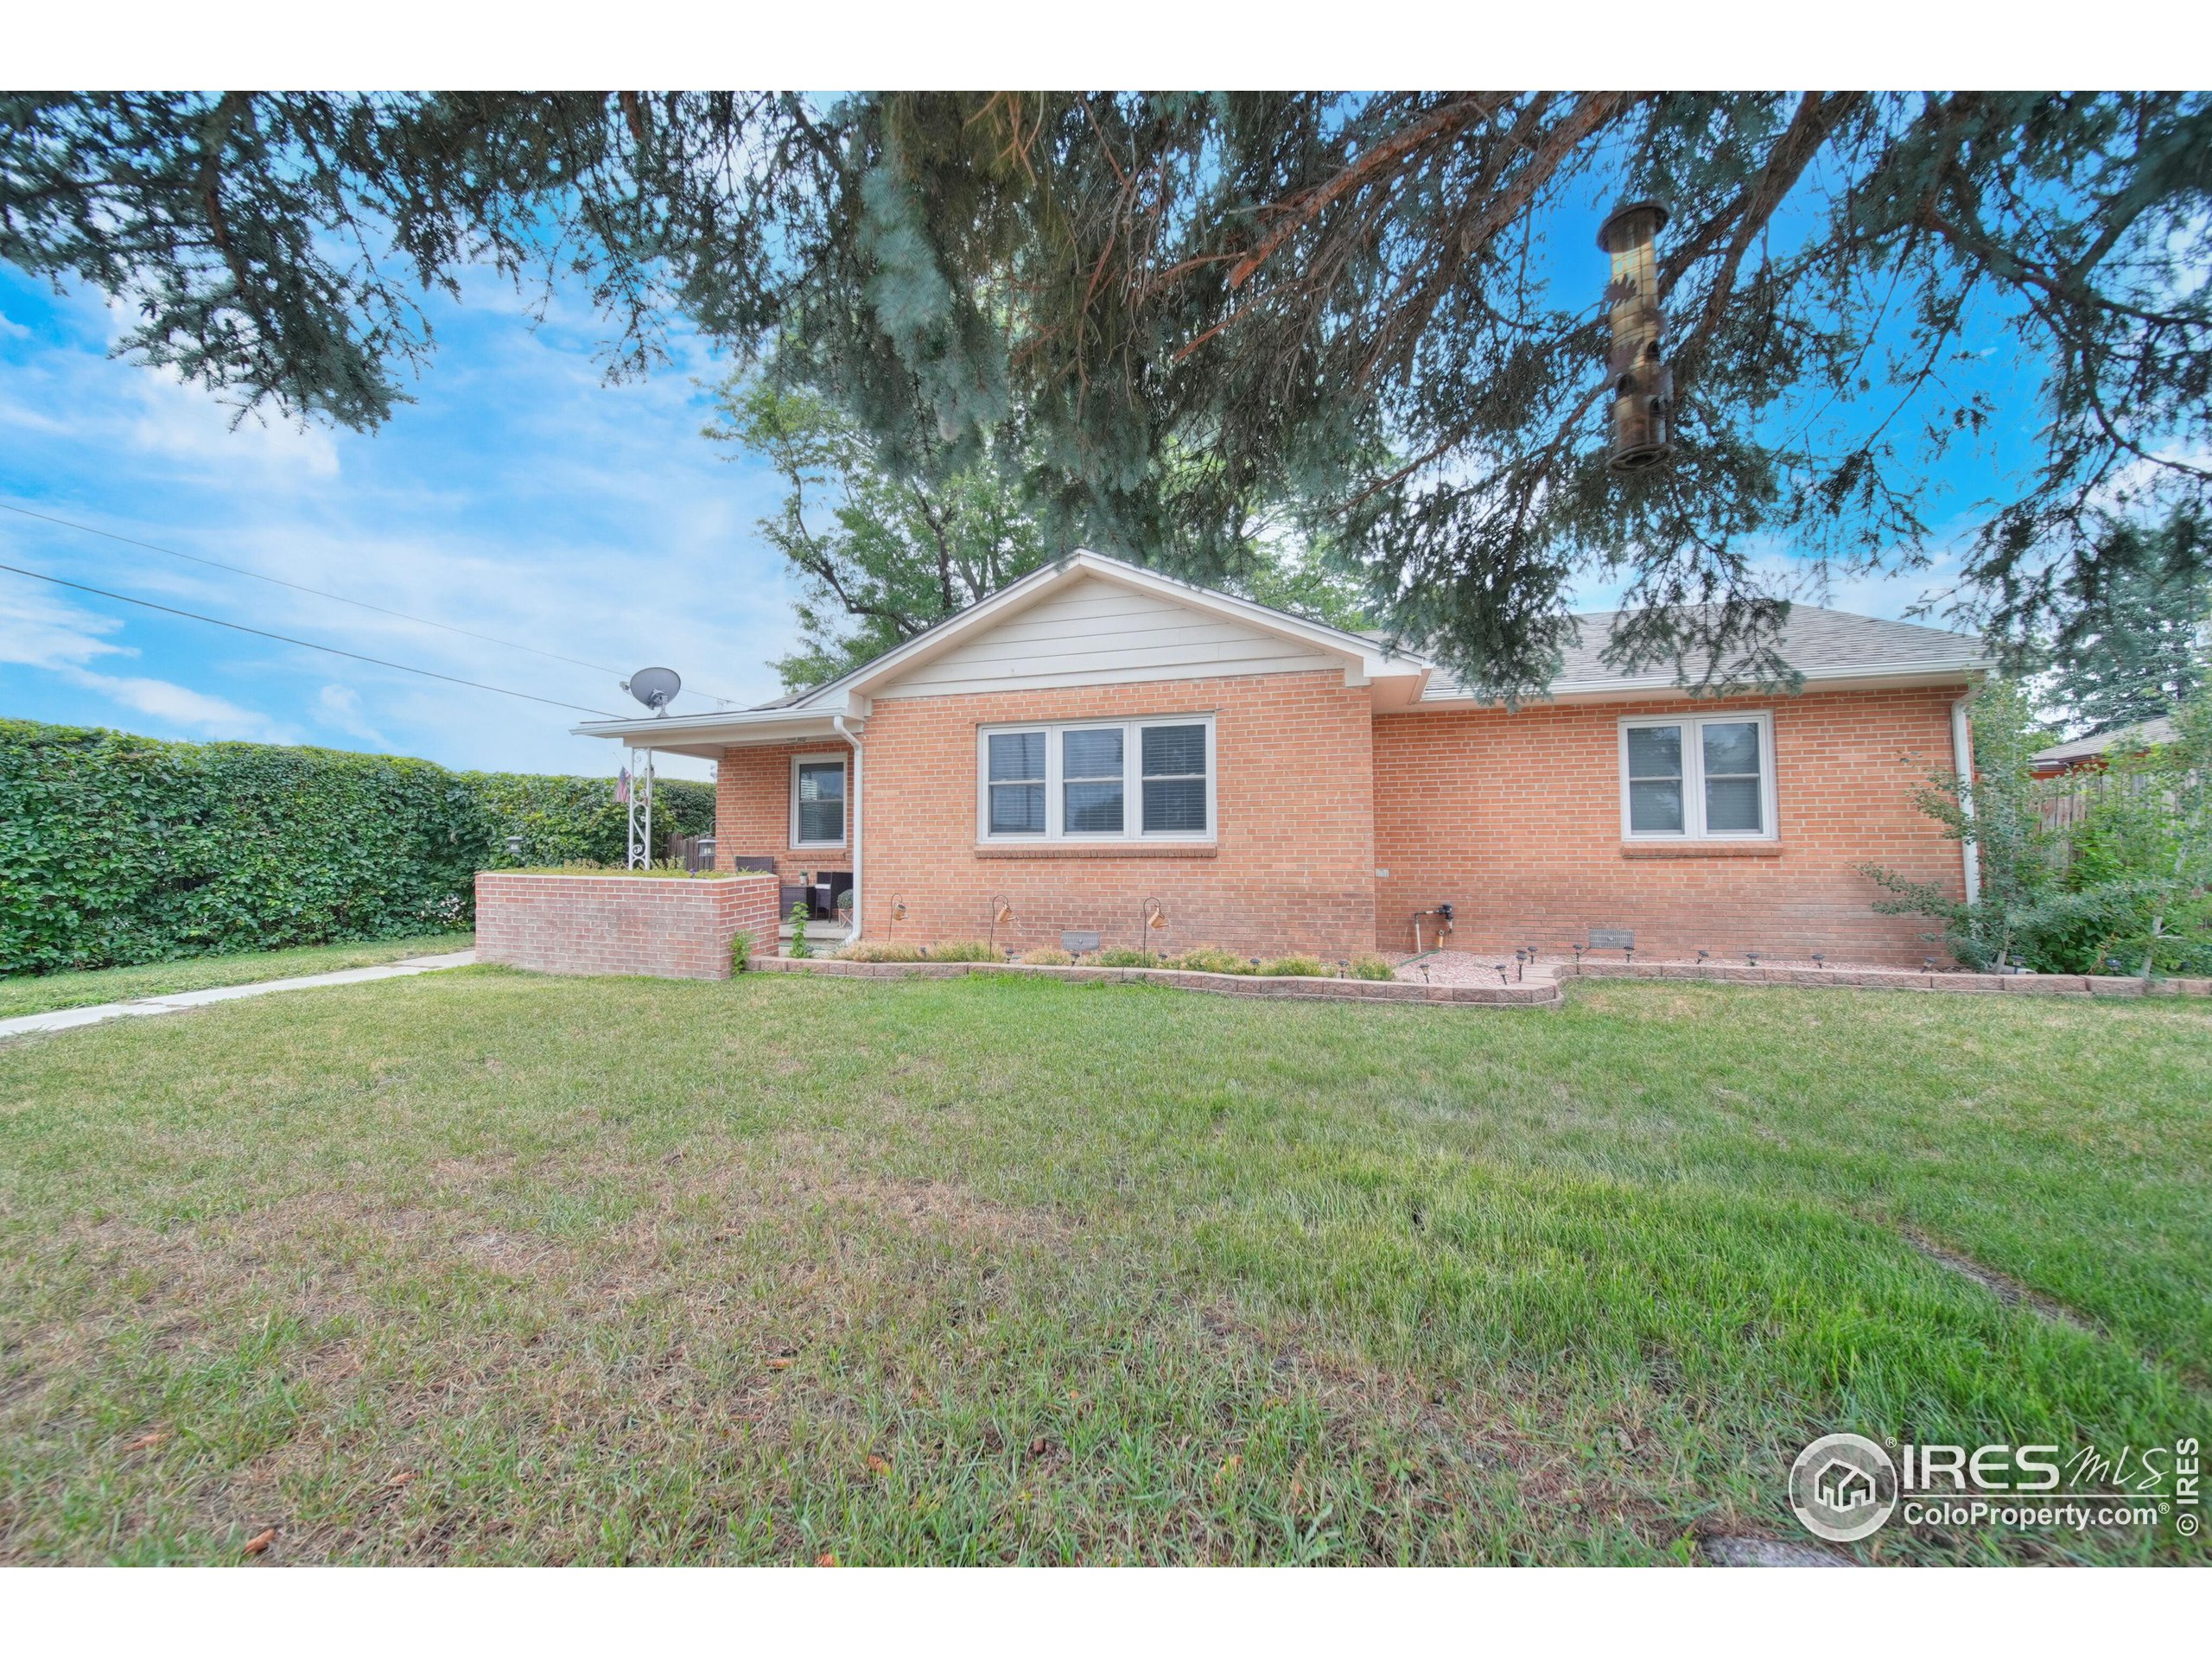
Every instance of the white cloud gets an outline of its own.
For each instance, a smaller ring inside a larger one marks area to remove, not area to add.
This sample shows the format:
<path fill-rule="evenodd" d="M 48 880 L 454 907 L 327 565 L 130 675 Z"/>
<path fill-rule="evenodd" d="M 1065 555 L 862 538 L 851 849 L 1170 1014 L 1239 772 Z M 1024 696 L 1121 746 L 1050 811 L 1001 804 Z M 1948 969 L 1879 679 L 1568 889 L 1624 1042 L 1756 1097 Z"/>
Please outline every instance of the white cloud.
<path fill-rule="evenodd" d="M 364 717 L 359 696 L 351 686 L 327 683 L 320 689 L 315 703 L 327 724 L 370 743 L 381 750 L 391 748 L 390 741 Z"/>
<path fill-rule="evenodd" d="M 122 627 L 118 620 L 86 610 L 48 589 L 0 572 L 0 661 L 35 668 L 79 667 L 104 655 L 135 653 L 101 637 Z"/>
<path fill-rule="evenodd" d="M 137 410 L 125 421 L 126 441 L 143 451 L 233 474 L 241 466 L 316 480 L 334 478 L 340 471 L 339 449 L 330 433 L 319 428 L 301 429 L 277 417 L 240 412 L 225 405 L 201 388 L 184 385 L 170 370 L 138 370 L 130 385 Z"/>
<path fill-rule="evenodd" d="M 289 729 L 258 713 L 224 699 L 156 678 L 117 677 L 66 667 L 57 671 L 71 681 L 103 696 L 120 706 L 209 737 L 279 741 L 293 741 Z"/>
<path fill-rule="evenodd" d="M 104 638 L 123 627 L 120 620 L 87 610 L 60 595 L 0 572 L 0 662 L 44 672 L 127 709 L 206 736 L 286 741 L 289 730 L 264 715 L 223 698 L 154 677 L 107 675 L 86 665 L 107 657 L 137 657 L 137 651 Z"/>

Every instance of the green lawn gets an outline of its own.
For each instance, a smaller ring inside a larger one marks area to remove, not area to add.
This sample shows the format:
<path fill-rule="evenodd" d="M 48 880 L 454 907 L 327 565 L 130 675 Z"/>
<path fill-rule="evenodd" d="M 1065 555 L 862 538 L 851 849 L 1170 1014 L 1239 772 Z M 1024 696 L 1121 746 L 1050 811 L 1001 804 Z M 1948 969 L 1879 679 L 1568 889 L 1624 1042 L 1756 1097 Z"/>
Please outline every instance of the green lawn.
<path fill-rule="evenodd" d="M 235 955 L 196 957 L 120 969 L 0 977 L 0 1020 L 29 1014 L 387 963 L 410 957 L 470 949 L 474 936 L 465 932 Z"/>
<path fill-rule="evenodd" d="M 1798 1537 L 1782 1476 L 1815 1433 L 2142 1446 L 2212 1427 L 2212 1007 L 1623 983 L 1577 986 L 1564 1013 L 1255 1003 L 1124 985 L 750 978 L 723 984 L 544 979 L 481 968 L 111 1025 L 0 1046 L 0 1558 L 22 1561 L 226 1561 L 271 1526 L 270 1561 L 1637 1561 L 1698 1560 L 1713 1536 Z M 1855 1553 L 1878 1560 L 2202 1559 L 2198 1545 L 1923 1533 L 1894 1523 Z M 1912 1246 L 1910 1234 L 2021 1284 L 2063 1316 L 2007 1302 Z"/>

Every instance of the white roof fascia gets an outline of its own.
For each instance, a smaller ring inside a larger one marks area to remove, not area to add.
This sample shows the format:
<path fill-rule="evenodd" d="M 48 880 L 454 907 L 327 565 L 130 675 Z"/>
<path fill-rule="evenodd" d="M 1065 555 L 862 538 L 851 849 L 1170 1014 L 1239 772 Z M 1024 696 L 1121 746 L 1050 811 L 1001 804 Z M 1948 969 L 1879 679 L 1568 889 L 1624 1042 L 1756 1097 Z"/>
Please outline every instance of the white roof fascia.
<path fill-rule="evenodd" d="M 1904 664 L 1872 664 L 1807 671 L 1802 683 L 1806 690 L 1831 685 L 1877 689 L 1876 684 L 1899 688 L 1958 683 L 1986 673 L 1993 665 L 1989 659 L 1977 657 L 1950 663 L 1920 662 Z M 1692 692 L 1671 677 L 1645 676 L 1626 680 L 1555 682 L 1543 695 L 1528 701 L 1618 701 L 1676 696 L 1688 697 Z M 1459 690 L 1449 695 L 1422 698 L 1414 708 L 1503 707 L 1502 703 Z M 1753 684 L 1715 695 L 1736 697 L 1769 695 Z"/>

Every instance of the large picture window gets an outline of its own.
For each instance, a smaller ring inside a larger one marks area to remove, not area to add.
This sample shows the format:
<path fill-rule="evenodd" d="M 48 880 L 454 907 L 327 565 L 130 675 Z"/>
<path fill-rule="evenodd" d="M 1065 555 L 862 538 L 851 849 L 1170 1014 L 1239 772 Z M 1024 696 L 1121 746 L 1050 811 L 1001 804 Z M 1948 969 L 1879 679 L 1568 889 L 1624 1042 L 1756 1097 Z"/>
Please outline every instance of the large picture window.
<path fill-rule="evenodd" d="M 987 842 L 1045 841 L 1210 840 L 1214 833 L 1213 723 L 1208 715 L 984 728 L 979 734 L 979 839 Z"/>
<path fill-rule="evenodd" d="M 1776 810 L 1770 716 L 1762 712 L 1684 718 L 1641 718 L 1621 722 L 1620 752 L 1623 834 L 1628 839 L 1728 840 L 1774 838 Z"/>
<path fill-rule="evenodd" d="M 845 844 L 846 756 L 833 753 L 796 756 L 792 764 L 791 845 L 794 848 L 840 848 Z"/>

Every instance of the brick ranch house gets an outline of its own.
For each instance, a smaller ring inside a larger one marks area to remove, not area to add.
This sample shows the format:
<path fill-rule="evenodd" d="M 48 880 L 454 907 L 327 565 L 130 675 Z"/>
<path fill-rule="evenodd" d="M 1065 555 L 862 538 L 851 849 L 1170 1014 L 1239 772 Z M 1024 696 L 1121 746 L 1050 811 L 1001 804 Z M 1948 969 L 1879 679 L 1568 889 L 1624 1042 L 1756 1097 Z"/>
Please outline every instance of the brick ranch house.
<path fill-rule="evenodd" d="M 718 762 L 717 862 L 772 860 L 786 883 L 827 870 L 851 887 L 861 938 L 916 944 L 984 937 L 1002 906 L 996 942 L 1027 948 L 1059 944 L 1064 932 L 1172 950 L 1209 943 L 1254 956 L 1305 950 L 1329 959 L 1437 944 L 1440 906 L 1452 906 L 1452 946 L 1484 950 L 1531 943 L 1551 951 L 1630 932 L 1639 955 L 1761 952 L 1916 966 L 1928 951 L 1917 918 L 1878 916 L 1861 864 L 1876 861 L 1960 892 L 1975 879 L 1970 860 L 1910 799 L 1929 770 L 1968 764 L 1964 702 L 1985 665 L 1975 641 L 1942 631 L 1807 607 L 1792 609 L 1783 652 L 1804 679 L 1800 693 L 1691 699 L 1667 675 L 1620 676 L 1598 662 L 1611 619 L 1592 615 L 1547 700 L 1511 711 L 1479 702 L 1422 655 L 1079 550 L 837 680 L 752 710 L 587 723 L 575 731 Z"/>

